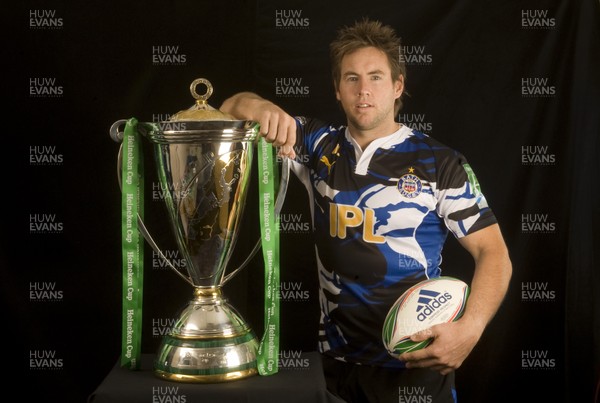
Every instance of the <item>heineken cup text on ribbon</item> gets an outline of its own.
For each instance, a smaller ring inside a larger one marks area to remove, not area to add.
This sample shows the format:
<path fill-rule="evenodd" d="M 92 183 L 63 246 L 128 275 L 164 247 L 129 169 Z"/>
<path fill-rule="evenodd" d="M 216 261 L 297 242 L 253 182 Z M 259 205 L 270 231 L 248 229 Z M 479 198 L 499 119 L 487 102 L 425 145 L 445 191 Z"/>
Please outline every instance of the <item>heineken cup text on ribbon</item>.
<path fill-rule="evenodd" d="M 133 118 L 126 123 L 123 139 L 122 170 L 122 272 L 122 341 L 121 366 L 133 369 L 140 368 L 142 320 L 143 286 L 143 256 L 144 244 L 138 228 L 138 215 L 143 218 L 143 168 L 137 128 L 137 120 Z"/>
<path fill-rule="evenodd" d="M 273 146 L 261 138 L 258 146 L 259 150 L 259 199 L 262 248 L 265 267 L 264 290 L 265 298 L 264 302 L 265 306 L 264 319 L 265 324 L 263 337 L 259 346 L 257 361 L 259 373 L 263 375 L 270 375 L 278 372 L 279 336 L 279 284 L 280 280 L 279 269 L 279 230 L 278 219 L 274 208 L 276 175 Z"/>

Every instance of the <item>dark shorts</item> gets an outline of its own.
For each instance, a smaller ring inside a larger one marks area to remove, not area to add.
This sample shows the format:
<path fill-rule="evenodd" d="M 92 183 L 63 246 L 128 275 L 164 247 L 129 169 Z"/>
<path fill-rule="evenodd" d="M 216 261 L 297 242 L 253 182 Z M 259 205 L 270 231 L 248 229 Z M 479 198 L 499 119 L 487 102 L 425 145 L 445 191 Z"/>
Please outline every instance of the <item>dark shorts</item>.
<path fill-rule="evenodd" d="M 327 387 L 330 393 L 350 403 L 408 403 L 412 402 L 421 403 L 456 403 L 456 396 L 454 382 L 454 372 L 444 376 L 438 372 L 427 369 L 396 369 L 353 364 L 339 361 L 322 354 L 323 369 Z"/>

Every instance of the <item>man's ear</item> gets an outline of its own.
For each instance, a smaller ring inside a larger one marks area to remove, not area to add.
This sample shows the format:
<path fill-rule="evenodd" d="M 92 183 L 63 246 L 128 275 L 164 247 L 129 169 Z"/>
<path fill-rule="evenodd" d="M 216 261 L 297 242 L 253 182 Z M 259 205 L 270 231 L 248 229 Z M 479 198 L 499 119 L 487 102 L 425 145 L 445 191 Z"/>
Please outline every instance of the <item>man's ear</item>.
<path fill-rule="evenodd" d="M 404 90 L 404 77 L 401 73 L 398 78 L 398 80 L 396 80 L 394 84 L 395 84 L 396 99 L 400 97 L 402 94 Z"/>

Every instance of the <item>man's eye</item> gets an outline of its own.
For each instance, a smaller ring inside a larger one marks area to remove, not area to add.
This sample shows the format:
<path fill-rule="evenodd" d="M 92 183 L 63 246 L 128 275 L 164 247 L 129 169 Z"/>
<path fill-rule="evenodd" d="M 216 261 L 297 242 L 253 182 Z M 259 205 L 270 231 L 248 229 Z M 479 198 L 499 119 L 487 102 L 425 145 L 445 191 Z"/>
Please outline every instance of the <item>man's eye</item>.
<path fill-rule="evenodd" d="M 381 76 L 375 76 L 377 75 L 373 76 L 372 75 L 372 80 L 381 80 Z"/>

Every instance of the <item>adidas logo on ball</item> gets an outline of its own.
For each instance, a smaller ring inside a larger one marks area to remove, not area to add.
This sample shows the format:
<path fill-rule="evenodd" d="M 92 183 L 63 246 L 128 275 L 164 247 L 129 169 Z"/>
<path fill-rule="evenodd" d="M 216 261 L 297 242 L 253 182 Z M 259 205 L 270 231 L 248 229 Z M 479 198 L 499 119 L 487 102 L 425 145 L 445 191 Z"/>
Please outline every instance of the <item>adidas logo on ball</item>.
<path fill-rule="evenodd" d="M 439 308 L 453 298 L 450 293 L 446 292 L 444 294 L 431 290 L 421 289 L 419 293 L 419 298 L 418 298 L 416 311 L 420 313 L 417 316 L 417 320 L 421 322 L 425 320 Z"/>

